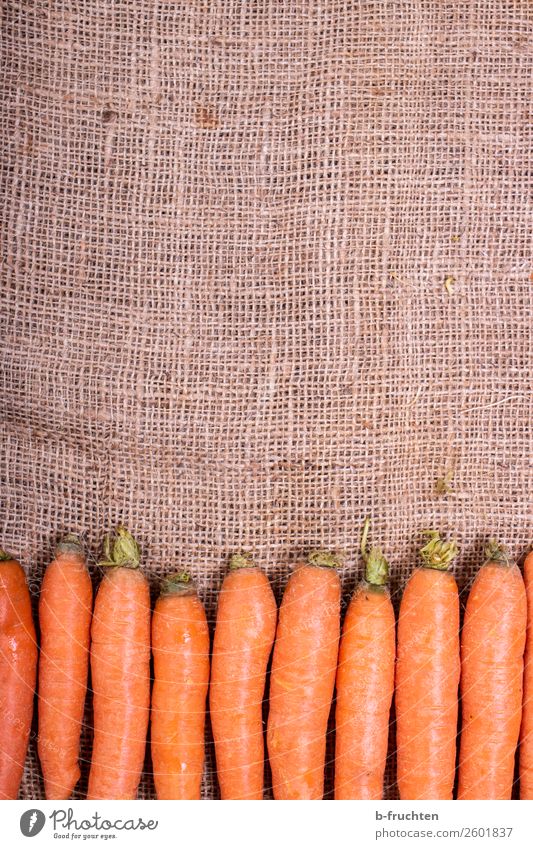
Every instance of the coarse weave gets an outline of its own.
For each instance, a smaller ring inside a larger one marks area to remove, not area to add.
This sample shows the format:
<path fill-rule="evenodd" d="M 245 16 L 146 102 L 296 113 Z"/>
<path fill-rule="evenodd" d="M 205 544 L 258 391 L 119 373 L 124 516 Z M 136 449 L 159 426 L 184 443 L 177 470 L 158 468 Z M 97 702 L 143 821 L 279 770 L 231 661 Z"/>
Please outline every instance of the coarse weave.
<path fill-rule="evenodd" d="M 279 599 L 292 562 L 311 546 L 344 552 L 343 585 L 346 601 L 362 568 L 357 545 L 364 516 L 373 517 L 372 539 L 381 542 L 391 562 L 394 599 L 415 561 L 422 528 L 435 527 L 458 538 L 457 575 L 464 590 L 479 564 L 487 535 L 497 536 L 517 558 L 531 542 L 532 371 L 531 130 L 533 8 L 528 0 L 159 0 L 9 0 L 3 3 L 2 100 L 2 301 L 1 544 L 21 555 L 35 597 L 58 535 L 68 530 L 85 534 L 94 565 L 103 533 L 120 520 L 139 537 L 155 594 L 160 576 L 178 566 L 191 567 L 212 621 L 229 551 L 244 547 L 268 571 Z M 37 800 L 43 792 L 33 733 L 21 795 Z M 206 798 L 218 795 L 210 743 L 204 788 Z M 394 797 L 394 734 L 386 795 Z M 148 761 L 140 795 L 154 794 Z M 84 760 L 90 755 L 90 715 L 84 735 Z M 86 789 L 86 768 L 77 796 Z"/>

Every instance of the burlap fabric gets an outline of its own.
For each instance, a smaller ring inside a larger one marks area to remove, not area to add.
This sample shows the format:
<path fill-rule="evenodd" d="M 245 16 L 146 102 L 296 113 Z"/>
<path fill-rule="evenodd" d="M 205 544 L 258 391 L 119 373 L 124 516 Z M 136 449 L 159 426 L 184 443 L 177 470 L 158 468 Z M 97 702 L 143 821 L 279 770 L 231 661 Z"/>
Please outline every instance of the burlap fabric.
<path fill-rule="evenodd" d="M 159 576 L 179 565 L 191 566 L 212 619 L 227 554 L 241 545 L 253 551 L 280 594 L 293 560 L 310 546 L 323 545 L 345 553 L 343 584 L 347 599 L 361 570 L 356 544 L 364 515 L 373 516 L 373 533 L 389 554 L 395 597 L 415 560 L 420 528 L 434 526 L 457 536 L 461 549 L 456 572 L 464 588 L 478 565 L 486 535 L 496 535 L 518 556 L 531 541 L 531 272 L 529 234 L 532 7 L 527 0 L 312 2 L 307 0 L 159 2 L 152 0 L 33 1 L 4 3 L 2 94 L 3 237 L 2 342 L 2 544 L 20 554 L 37 599 L 40 578 L 59 532 L 84 532 L 94 561 L 103 532 L 121 520 L 139 536 L 155 592 Z M 43 793 L 33 739 L 21 793 L 38 799 Z M 204 795 L 217 796 L 212 754 L 209 746 Z M 154 795 L 148 767 L 140 795 Z M 395 794 L 392 757 L 386 793 Z"/>

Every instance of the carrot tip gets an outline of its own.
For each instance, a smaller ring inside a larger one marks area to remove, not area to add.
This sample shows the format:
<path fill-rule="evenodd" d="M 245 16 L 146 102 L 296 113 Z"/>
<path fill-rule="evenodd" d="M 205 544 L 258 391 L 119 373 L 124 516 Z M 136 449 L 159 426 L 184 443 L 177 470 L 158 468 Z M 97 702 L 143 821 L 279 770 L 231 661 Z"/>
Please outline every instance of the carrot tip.
<path fill-rule="evenodd" d="M 61 539 L 56 548 L 56 554 L 59 555 L 65 553 L 77 554 L 83 557 L 84 553 L 80 538 L 75 534 L 69 533 Z"/>
<path fill-rule="evenodd" d="M 244 568 L 251 568 L 255 567 L 255 563 L 251 554 L 247 552 L 241 552 L 232 554 L 229 561 L 229 569 L 234 570 Z"/>
<path fill-rule="evenodd" d="M 510 565 L 511 561 L 506 547 L 502 545 L 495 539 L 490 539 L 486 545 L 484 551 L 487 562 L 499 563 L 506 565 Z"/>
<path fill-rule="evenodd" d="M 388 583 L 389 566 L 387 561 L 379 547 L 372 547 L 369 552 L 367 549 L 367 542 L 371 519 L 367 518 L 364 523 L 360 545 L 361 549 L 361 553 L 366 567 L 366 582 L 371 585 L 382 586 Z"/>
<path fill-rule="evenodd" d="M 0 549 L 0 562 L 13 560 L 14 558 L 10 553 L 2 549 Z"/>
<path fill-rule="evenodd" d="M 190 574 L 185 571 L 170 574 L 164 578 L 160 592 L 160 596 L 179 594 L 177 595 L 193 593 L 195 592 L 195 587 Z"/>
<path fill-rule="evenodd" d="M 426 530 L 421 533 L 430 537 L 429 541 L 420 549 L 420 554 L 426 567 L 443 571 L 447 570 L 451 563 L 458 553 L 458 548 L 455 540 L 442 540 L 438 531 L 430 530 Z"/>
<path fill-rule="evenodd" d="M 140 564 L 140 548 L 134 537 L 122 526 L 117 527 L 115 538 L 111 534 L 107 534 L 104 539 L 103 548 L 104 558 L 98 565 L 105 567 L 111 567 L 120 566 L 128 568 L 138 568 Z"/>
<path fill-rule="evenodd" d="M 342 564 L 341 558 L 337 555 L 331 552 L 324 550 L 314 550 L 309 553 L 307 559 L 309 564 L 315 566 L 320 567 L 335 568 L 333 569 L 339 568 Z"/>

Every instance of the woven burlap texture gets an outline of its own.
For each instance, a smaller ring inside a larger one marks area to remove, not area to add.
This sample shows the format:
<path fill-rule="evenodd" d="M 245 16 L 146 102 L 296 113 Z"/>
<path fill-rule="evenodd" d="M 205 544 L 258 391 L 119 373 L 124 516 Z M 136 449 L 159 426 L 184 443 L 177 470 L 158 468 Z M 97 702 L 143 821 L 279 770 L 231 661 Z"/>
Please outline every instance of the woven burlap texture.
<path fill-rule="evenodd" d="M 531 541 L 532 370 L 530 229 L 532 9 L 527 0 L 416 1 L 275 0 L 15 2 L 5 4 L 2 82 L 2 462 L 1 543 L 21 555 L 34 596 L 58 535 L 69 530 L 85 534 L 94 561 L 103 532 L 121 520 L 139 537 L 155 592 L 161 574 L 186 565 L 197 579 L 211 622 L 228 552 L 243 546 L 254 552 L 280 596 L 292 562 L 304 551 L 319 544 L 344 553 L 343 586 L 346 601 L 362 568 L 356 546 L 364 516 L 373 517 L 372 535 L 389 554 L 395 599 L 414 562 L 420 529 L 433 526 L 458 537 L 457 575 L 463 590 L 473 575 L 487 535 L 497 536 L 518 556 Z M 41 798 L 43 792 L 33 733 L 22 789 L 24 798 Z M 218 793 L 209 743 L 204 795 Z M 148 765 L 140 795 L 154 795 Z M 392 753 L 386 794 L 395 795 Z M 91 752 L 88 715 L 83 759 Z"/>

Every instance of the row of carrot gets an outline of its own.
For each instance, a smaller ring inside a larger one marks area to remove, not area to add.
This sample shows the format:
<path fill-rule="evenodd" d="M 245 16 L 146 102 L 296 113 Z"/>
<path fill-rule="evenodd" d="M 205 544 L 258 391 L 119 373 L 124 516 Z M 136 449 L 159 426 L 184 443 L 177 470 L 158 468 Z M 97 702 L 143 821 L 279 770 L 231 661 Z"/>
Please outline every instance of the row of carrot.
<path fill-rule="evenodd" d="M 80 741 L 90 657 L 93 696 L 94 734 L 88 789 L 88 799 L 135 799 L 145 758 L 148 723 L 151 716 L 151 751 L 156 792 L 159 799 L 199 799 L 204 760 L 204 734 L 208 699 L 222 799 L 263 799 L 264 785 L 263 707 L 268 666 L 273 648 L 266 739 L 276 799 L 319 799 L 323 797 L 327 724 L 336 687 L 335 799 L 382 799 L 393 695 L 396 712 L 397 779 L 401 799 L 452 799 L 456 777 L 457 735 L 460 687 L 462 728 L 460 738 L 457 797 L 461 799 L 510 799 L 520 730 L 520 796 L 533 799 L 533 662 L 527 663 L 533 649 L 533 601 L 533 553 L 526 558 L 523 575 L 501 546 L 491 542 L 468 597 L 462 633 L 459 622 L 459 592 L 450 568 L 457 545 L 431 531 L 421 553 L 422 565 L 414 570 L 403 592 L 397 629 L 388 587 L 388 565 L 380 549 L 367 550 L 368 522 L 361 545 L 367 575 L 355 590 L 340 630 L 340 583 L 335 555 L 314 551 L 290 575 L 279 612 L 267 577 L 246 554 L 234 554 L 220 592 L 212 652 L 205 611 L 187 572 L 167 576 L 151 617 L 149 586 L 140 566 L 140 548 L 124 527 L 105 539 L 102 578 L 93 607 L 92 586 L 80 541 L 70 534 L 63 540 L 43 579 L 39 604 L 41 642 L 39 654 L 24 571 L 14 558 L 0 554 L 0 798 L 13 799 L 18 795 L 31 725 L 38 659 L 38 749 L 47 799 L 69 799 L 80 777 Z M 155 662 L 153 688 L 150 679 L 150 654 Z"/>

